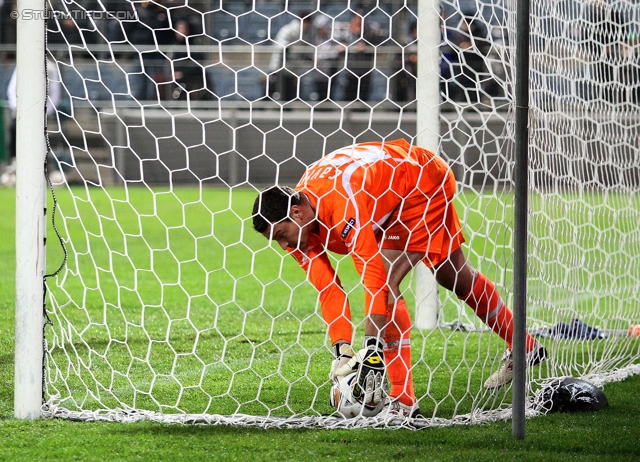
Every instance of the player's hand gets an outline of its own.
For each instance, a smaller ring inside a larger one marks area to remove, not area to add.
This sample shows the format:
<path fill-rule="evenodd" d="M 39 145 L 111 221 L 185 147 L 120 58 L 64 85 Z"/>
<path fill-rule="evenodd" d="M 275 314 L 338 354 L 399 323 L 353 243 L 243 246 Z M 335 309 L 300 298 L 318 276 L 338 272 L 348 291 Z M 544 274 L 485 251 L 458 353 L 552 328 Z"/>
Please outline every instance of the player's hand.
<path fill-rule="evenodd" d="M 358 371 L 357 381 L 353 391 L 354 397 L 362 399 L 364 403 L 374 405 L 380 403 L 385 397 L 385 389 L 386 385 L 385 374 L 385 366 L 383 356 L 382 345 L 376 337 L 365 337 L 363 344 L 363 348 L 356 353 L 355 356 L 344 365 L 338 368 L 335 373 L 336 377 L 340 377 L 348 375 L 353 372 Z"/>
<path fill-rule="evenodd" d="M 330 371 L 329 376 L 330 380 L 334 380 L 338 378 L 336 371 L 348 363 L 355 355 L 355 353 L 350 343 L 344 342 L 333 345 L 333 349 L 334 359 L 332 362 Z"/>

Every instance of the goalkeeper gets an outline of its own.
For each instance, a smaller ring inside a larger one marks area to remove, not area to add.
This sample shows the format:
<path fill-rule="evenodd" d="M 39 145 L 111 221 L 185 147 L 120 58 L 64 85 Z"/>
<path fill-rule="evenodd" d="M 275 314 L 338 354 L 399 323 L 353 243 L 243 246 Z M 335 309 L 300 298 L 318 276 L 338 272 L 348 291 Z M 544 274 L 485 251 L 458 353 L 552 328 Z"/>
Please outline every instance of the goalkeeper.
<path fill-rule="evenodd" d="M 391 384 L 388 411 L 405 416 L 413 415 L 417 410 L 411 370 L 410 333 L 412 322 L 400 289 L 401 281 L 417 263 L 422 261 L 434 271 L 437 282 L 466 302 L 483 321 L 507 343 L 504 364 L 485 381 L 485 388 L 497 388 L 513 380 L 513 365 L 511 353 L 513 328 L 512 313 L 501 298 L 492 281 L 469 265 L 461 248 L 464 239 L 453 201 L 456 185 L 452 171 L 444 161 L 428 150 L 410 145 L 405 140 L 363 143 L 334 151 L 309 167 L 295 189 L 273 186 L 261 192 L 254 203 L 253 228 L 278 244 L 294 256 L 319 292 L 323 318 L 327 324 L 335 358 L 330 375 L 333 379 L 359 370 L 357 393 L 364 394 L 365 402 L 377 403 L 384 398 L 383 388 L 385 368 Z M 347 297 L 325 250 L 341 254 L 350 254 L 365 287 L 365 329 L 363 347 L 356 354 L 351 346 L 353 328 Z M 526 339 L 527 365 L 535 365 L 545 358 L 545 349 L 528 333 Z"/>

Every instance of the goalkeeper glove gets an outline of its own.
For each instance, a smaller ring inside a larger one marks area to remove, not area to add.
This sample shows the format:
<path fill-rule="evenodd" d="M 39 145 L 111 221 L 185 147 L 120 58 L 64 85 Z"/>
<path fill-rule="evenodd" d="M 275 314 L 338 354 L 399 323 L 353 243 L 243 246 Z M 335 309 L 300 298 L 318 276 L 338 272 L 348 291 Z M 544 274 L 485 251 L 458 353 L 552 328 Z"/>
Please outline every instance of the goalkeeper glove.
<path fill-rule="evenodd" d="M 365 336 L 363 343 L 363 348 L 356 353 L 346 364 L 338 368 L 335 373 L 336 377 L 341 377 L 346 376 L 353 372 L 358 372 L 356 383 L 353 390 L 353 394 L 355 398 L 360 399 L 366 404 L 378 404 L 385 398 L 387 385 L 385 371 L 385 366 L 383 356 L 383 346 L 377 337 L 373 337 Z"/>
<path fill-rule="evenodd" d="M 355 353 L 350 343 L 344 342 L 334 344 L 332 349 L 333 353 L 335 359 L 332 361 L 331 368 L 329 376 L 330 380 L 336 380 L 337 378 L 336 371 L 343 366 L 349 362 L 355 354 Z"/>

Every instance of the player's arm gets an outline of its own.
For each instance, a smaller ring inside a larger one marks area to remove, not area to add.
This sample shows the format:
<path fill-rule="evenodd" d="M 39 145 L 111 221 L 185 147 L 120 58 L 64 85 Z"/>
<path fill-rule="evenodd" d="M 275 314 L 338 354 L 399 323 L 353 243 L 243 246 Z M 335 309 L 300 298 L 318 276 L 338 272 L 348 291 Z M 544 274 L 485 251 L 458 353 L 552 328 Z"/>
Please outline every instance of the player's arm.
<path fill-rule="evenodd" d="M 332 344 L 342 341 L 351 342 L 352 334 L 352 326 L 350 308 L 347 296 L 342 287 L 341 282 L 332 265 L 324 248 L 318 245 L 304 252 L 294 250 L 290 252 L 305 271 L 310 282 L 319 291 L 319 299 L 323 318 L 328 326 L 329 334 Z"/>
<path fill-rule="evenodd" d="M 361 277 L 362 283 L 365 289 L 365 303 L 364 310 L 366 315 L 374 315 L 383 316 L 386 320 L 388 296 L 387 274 L 382 257 L 379 244 L 374 233 L 372 212 L 375 206 L 375 200 L 366 193 L 362 192 L 355 195 L 355 200 L 348 202 L 346 209 L 345 222 L 341 235 L 357 270 Z M 366 333 L 366 335 L 377 336 L 375 329 Z M 383 329 L 384 323 L 377 327 Z"/>
<path fill-rule="evenodd" d="M 336 376 L 343 376 L 358 370 L 357 385 L 354 389 L 354 396 L 363 398 L 365 403 L 379 403 L 385 396 L 385 369 L 381 328 L 386 324 L 387 302 L 388 296 L 387 275 L 373 228 L 372 213 L 374 199 L 365 193 L 360 193 L 347 205 L 347 227 L 351 224 L 351 228 L 344 227 L 341 236 L 349 250 L 357 270 L 361 276 L 365 291 L 365 312 L 369 317 L 362 348 L 349 362 L 336 371 Z M 355 222 L 350 218 L 354 216 Z"/>
<path fill-rule="evenodd" d="M 355 354 L 351 345 L 353 333 L 353 327 L 348 299 L 340 280 L 333 267 L 325 250 L 320 244 L 304 252 L 297 250 L 290 249 L 290 252 L 307 274 L 307 278 L 318 291 L 322 315 L 328 327 L 328 331 L 332 346 L 332 351 L 334 356 L 329 375 L 330 379 L 334 379 L 336 370 L 348 362 Z"/>

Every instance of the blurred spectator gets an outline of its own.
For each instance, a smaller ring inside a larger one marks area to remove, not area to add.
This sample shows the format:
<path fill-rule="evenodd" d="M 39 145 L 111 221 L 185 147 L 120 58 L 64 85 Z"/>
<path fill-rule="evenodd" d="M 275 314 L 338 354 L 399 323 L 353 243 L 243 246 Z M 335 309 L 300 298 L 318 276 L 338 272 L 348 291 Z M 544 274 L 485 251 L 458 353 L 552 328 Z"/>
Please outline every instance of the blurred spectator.
<path fill-rule="evenodd" d="M 418 58 L 417 54 L 418 50 L 417 33 L 417 23 L 413 22 L 410 27 L 407 39 L 407 44 L 404 48 L 403 54 L 399 56 L 400 64 L 399 68 L 400 72 L 394 77 L 396 90 L 396 101 L 412 101 L 416 99 L 416 88 L 417 66 Z"/>
<path fill-rule="evenodd" d="M 483 88 L 486 94 L 493 98 L 502 98 L 506 97 L 505 89 L 502 83 L 507 81 L 508 65 L 505 61 L 503 52 L 508 41 L 508 31 L 506 27 L 492 27 L 490 33 L 491 45 L 487 44 L 489 50 L 486 61 L 488 69 L 490 73 L 483 84 Z"/>
<path fill-rule="evenodd" d="M 459 64 L 453 63 L 453 77 L 457 84 L 457 88 L 452 88 L 450 95 L 453 101 L 465 101 L 469 103 L 479 103 L 483 90 L 482 85 L 488 74 L 485 60 L 490 48 L 490 42 L 487 37 L 487 29 L 478 17 L 465 16 L 460 20 L 457 33 L 452 34 L 451 40 L 458 50 Z"/>
<path fill-rule="evenodd" d="M 334 35 L 335 39 L 340 45 L 338 49 L 342 56 L 345 70 L 341 72 L 343 87 L 343 99 L 347 101 L 354 101 L 358 99 L 362 101 L 369 101 L 370 95 L 371 71 L 373 67 L 374 52 L 372 47 L 378 43 L 379 39 L 372 28 L 364 28 L 363 16 L 358 13 L 354 13 L 346 28 L 336 28 Z"/>
<path fill-rule="evenodd" d="M 82 35 L 74 19 L 72 18 L 63 18 L 59 19 L 52 19 L 47 22 L 47 44 L 65 44 L 63 45 L 82 44 Z"/>
<path fill-rule="evenodd" d="M 594 79 L 598 84 L 597 96 L 602 100 L 614 103 L 619 102 L 624 96 L 625 90 L 620 75 L 623 62 L 623 48 L 628 37 L 621 11 L 604 0 L 594 0 L 590 13 L 590 20 L 587 24 L 587 38 L 592 38 L 590 49 L 591 57 L 595 60 L 594 71 Z"/>
<path fill-rule="evenodd" d="M 638 38 L 638 32 L 634 31 L 629 34 L 628 44 L 625 48 L 625 53 L 626 65 L 624 69 L 623 80 L 628 86 L 629 95 L 627 97 L 627 102 L 634 104 L 640 104 L 640 44 Z"/>
<path fill-rule="evenodd" d="M 67 0 L 49 0 L 49 6 L 50 10 L 58 14 L 53 16 L 47 20 L 47 40 L 48 44 L 57 45 L 74 45 L 95 44 L 102 38 L 96 24 L 100 20 L 93 20 L 77 13 L 86 11 L 90 13 L 97 12 L 101 12 L 101 7 L 96 0 L 83 0 L 79 1 Z M 82 57 L 89 57 L 86 54 Z"/>
<path fill-rule="evenodd" d="M 149 2 L 135 3 L 134 7 L 139 21 L 124 22 L 124 31 L 127 41 L 138 49 L 142 73 L 136 93 L 134 97 L 144 100 L 160 100 L 157 84 L 165 82 L 167 78 L 166 73 L 170 64 L 164 55 L 154 49 L 173 43 L 173 33 L 169 26 L 169 20 L 166 8 L 157 2 Z"/>
<path fill-rule="evenodd" d="M 14 68 L 7 90 L 6 94 L 8 105 L 11 111 L 11 120 L 9 130 L 9 155 L 7 161 L 8 165 L 2 175 L 0 175 L 0 184 L 7 186 L 11 186 L 15 185 L 16 177 L 16 151 L 17 143 L 16 136 L 17 128 L 16 124 L 17 108 L 17 68 Z M 54 115 L 61 96 L 61 83 L 57 67 L 51 60 L 47 59 L 48 93 L 48 98 L 46 104 L 46 115 Z M 63 181 L 63 177 L 57 168 L 57 164 L 53 161 L 53 167 L 48 174 L 53 184 L 58 184 Z"/>
<path fill-rule="evenodd" d="M 205 99 L 209 92 L 206 90 L 204 68 L 200 63 L 203 61 L 203 56 L 199 53 L 195 53 L 190 50 L 191 40 L 191 31 L 189 23 L 184 20 L 178 20 L 175 25 L 175 40 L 174 45 L 183 47 L 180 51 L 175 51 L 171 54 L 173 66 L 173 73 L 175 84 L 171 95 L 173 99 L 181 100 L 192 99 Z"/>
<path fill-rule="evenodd" d="M 313 44 L 310 12 L 300 12 L 300 19 L 296 18 L 281 28 L 276 35 L 274 39 L 277 50 L 272 55 L 269 67 L 270 74 L 268 95 L 276 100 L 289 101 L 295 99 L 298 94 L 299 75 L 307 71 L 312 67 L 311 54 L 297 52 L 302 46 Z"/>
<path fill-rule="evenodd" d="M 209 10 L 207 2 L 202 2 L 190 4 L 194 2 L 189 1 L 189 6 L 171 6 L 169 13 L 170 21 L 174 28 L 177 28 L 178 21 L 187 21 L 191 36 L 190 43 L 193 42 L 194 37 L 203 34 L 202 26 L 203 20 L 203 14 Z M 168 6 L 184 2 L 184 0 L 178 2 L 175 0 L 165 0 Z M 203 10 L 205 11 L 200 11 L 197 9 Z"/>
<path fill-rule="evenodd" d="M 442 93 L 449 99 L 454 101 L 458 99 L 457 93 L 462 93 L 460 87 L 454 79 L 454 74 L 459 68 L 458 54 L 455 46 L 453 29 L 448 26 L 448 18 L 443 10 L 441 18 L 441 33 L 442 39 L 440 67 L 441 83 L 440 88 Z"/>
<path fill-rule="evenodd" d="M 0 43 L 5 44 L 16 43 L 16 20 L 11 17 L 11 12 L 17 10 L 16 0 L 0 0 Z"/>
<path fill-rule="evenodd" d="M 316 58 L 316 68 L 318 72 L 315 73 L 314 90 L 316 94 L 315 100 L 322 101 L 328 98 L 334 98 L 335 88 L 337 79 L 333 77 L 338 73 L 338 58 L 340 54 L 338 49 L 339 45 L 332 39 L 332 20 L 328 16 L 322 15 L 318 15 L 313 22 L 315 30 Z"/>

